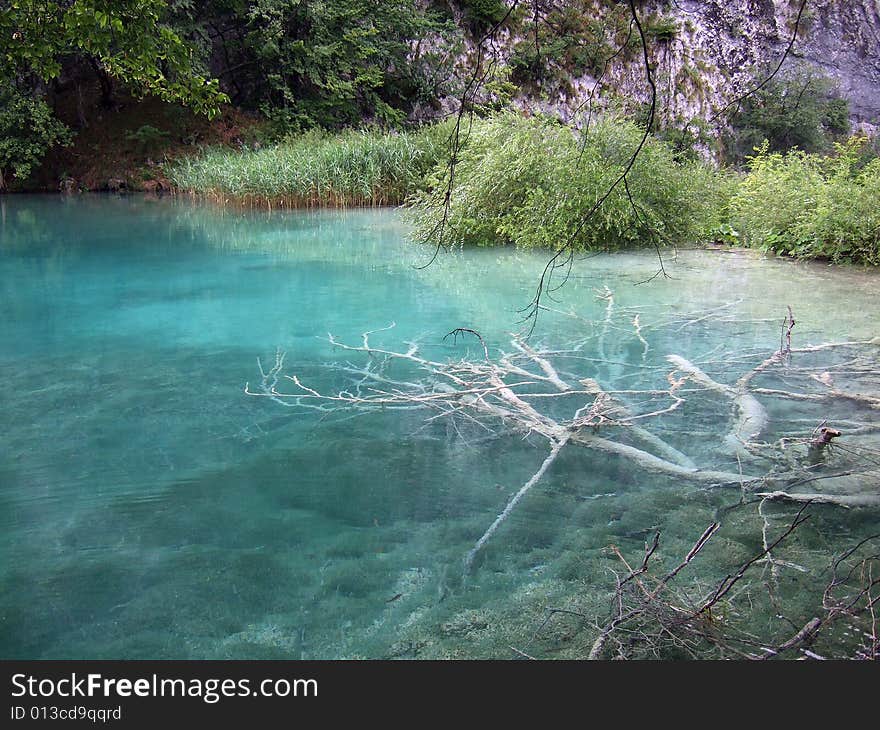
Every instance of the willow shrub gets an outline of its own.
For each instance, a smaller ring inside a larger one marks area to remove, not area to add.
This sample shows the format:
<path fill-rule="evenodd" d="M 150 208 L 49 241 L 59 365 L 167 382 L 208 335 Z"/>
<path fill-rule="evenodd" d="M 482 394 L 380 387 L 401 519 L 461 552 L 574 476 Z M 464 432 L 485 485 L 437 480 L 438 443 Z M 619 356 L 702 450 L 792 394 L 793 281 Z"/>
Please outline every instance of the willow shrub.
<path fill-rule="evenodd" d="M 626 179 L 633 206 L 622 182 L 586 222 L 585 215 L 620 176 L 644 134 L 637 124 L 610 116 L 593 124 L 585 135 L 550 119 L 505 113 L 475 122 L 464 137 L 443 234 L 445 243 L 463 245 L 492 245 L 510 243 L 526 248 L 540 247 L 557 248 L 571 241 L 577 250 L 608 250 L 667 242 L 694 242 L 707 239 L 726 219 L 726 206 L 732 192 L 730 179 L 700 163 L 677 161 L 670 146 L 650 136 Z M 417 240 L 433 240 L 443 219 L 449 170 L 442 159 L 429 180 L 428 189 L 409 198 L 408 205 Z"/>
<path fill-rule="evenodd" d="M 835 155 L 825 156 L 794 150 L 784 154 L 769 151 L 766 142 L 748 161 L 748 172 L 731 203 L 733 219 L 747 244 L 782 254 L 805 258 L 824 258 L 836 262 L 880 263 L 880 158 L 865 162 L 865 138 L 854 138 L 843 144 L 837 144 Z"/>
<path fill-rule="evenodd" d="M 177 189 L 197 194 L 241 202 L 274 202 L 294 206 L 346 206 L 398 204 L 421 185 L 426 175 L 443 153 L 441 140 L 436 132 L 385 132 L 377 130 L 360 130 L 331 135 L 315 132 L 288 138 L 273 146 L 258 150 L 207 149 L 198 156 L 175 161 L 168 166 L 167 175 Z"/>

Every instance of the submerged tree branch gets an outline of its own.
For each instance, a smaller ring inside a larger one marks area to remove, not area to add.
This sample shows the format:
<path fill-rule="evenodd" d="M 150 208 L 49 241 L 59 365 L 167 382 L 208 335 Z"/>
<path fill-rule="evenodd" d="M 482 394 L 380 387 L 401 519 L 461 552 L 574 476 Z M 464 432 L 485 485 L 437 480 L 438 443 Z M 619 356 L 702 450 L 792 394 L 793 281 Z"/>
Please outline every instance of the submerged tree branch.
<path fill-rule="evenodd" d="M 327 416 L 343 412 L 394 411 L 426 411 L 426 426 L 443 419 L 465 440 L 462 428 L 477 428 L 492 435 L 517 434 L 546 440 L 551 450 L 536 472 L 517 490 L 463 560 L 466 575 L 473 569 L 477 555 L 498 532 L 530 490 L 544 478 L 562 450 L 571 445 L 626 461 L 639 475 L 653 475 L 702 488 L 732 487 L 767 501 L 824 504 L 847 508 L 877 508 L 880 503 L 876 482 L 878 461 L 860 453 L 855 442 L 848 448 L 863 461 L 838 471 L 825 469 L 825 451 L 837 448 L 842 433 L 822 423 L 799 438 L 782 438 L 775 444 L 757 443 L 757 437 L 773 426 L 768 411 L 749 390 L 752 382 L 782 364 L 788 352 L 834 353 L 837 348 L 873 347 L 873 341 L 825 345 L 794 349 L 784 334 L 782 348 L 727 385 L 716 380 L 695 363 L 675 353 L 664 357 L 672 368 L 664 374 L 665 387 L 605 389 L 597 380 L 597 363 L 608 362 L 607 357 L 584 358 L 576 348 L 550 349 L 531 344 L 512 334 L 509 349 L 494 356 L 486 340 L 472 328 L 458 328 L 446 336 L 469 335 L 479 339 L 481 359 L 440 360 L 424 354 L 418 343 L 408 341 L 402 349 L 374 345 L 373 337 L 393 330 L 393 325 L 363 333 L 360 344 L 348 344 L 329 334 L 327 340 L 352 360 L 328 365 L 329 372 L 341 374 L 347 382 L 332 391 L 305 381 L 298 373 L 284 374 L 285 354 L 279 351 L 271 368 L 260 367 L 261 379 L 258 388 L 245 387 L 248 394 L 267 398 L 301 413 L 317 411 Z M 664 420 L 701 408 L 725 416 L 724 402 L 730 404 L 733 427 L 727 435 L 700 438 L 701 463 L 664 438 Z M 770 465 L 770 470 L 742 469 L 740 451 L 736 451 L 738 471 L 727 469 L 732 447 L 749 449 Z M 608 291 L 606 317 L 598 336 L 598 350 L 606 334 L 618 330 L 615 316 L 629 323 L 627 311 L 615 311 Z M 834 489 L 803 493 L 797 489 L 820 480 Z M 665 373 L 636 363 L 634 372 L 653 378 Z M 711 398 L 692 399 L 698 393 L 722 395 L 723 399 Z M 823 438 L 821 458 L 816 458 L 816 439 Z M 754 388 L 754 392 L 773 394 L 775 390 Z M 292 384 L 292 390 L 280 390 L 281 382 Z M 571 372 L 571 368 L 585 366 L 587 371 Z M 674 330 L 679 320 L 666 324 Z"/>

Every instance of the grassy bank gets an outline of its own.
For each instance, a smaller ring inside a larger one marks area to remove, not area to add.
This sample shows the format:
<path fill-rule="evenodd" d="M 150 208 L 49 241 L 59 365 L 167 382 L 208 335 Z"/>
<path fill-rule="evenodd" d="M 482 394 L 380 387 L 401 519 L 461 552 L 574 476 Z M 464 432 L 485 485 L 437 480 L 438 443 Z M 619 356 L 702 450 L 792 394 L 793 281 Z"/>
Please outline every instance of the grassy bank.
<path fill-rule="evenodd" d="M 429 170 L 435 166 L 441 154 L 442 138 L 435 130 L 420 132 L 384 132 L 372 130 L 360 130 L 329 136 L 317 132 L 287 139 L 264 149 L 239 151 L 222 148 L 209 149 L 199 156 L 178 161 L 170 165 L 167 171 L 168 177 L 177 189 L 195 194 L 253 204 L 269 203 L 292 207 L 398 205 L 412 192 L 421 186 Z"/>
<path fill-rule="evenodd" d="M 290 138 L 262 150 L 214 148 L 167 165 L 167 175 L 176 189 L 232 203 L 297 207 L 395 205 L 403 203 L 414 228 L 413 240 L 433 243 L 441 222 L 445 244 L 555 249 L 570 243 L 580 251 L 606 251 L 643 246 L 735 242 L 787 256 L 880 264 L 880 163 L 864 139 L 853 138 L 829 155 L 756 151 L 745 174 L 717 168 L 701 161 L 679 157 L 670 145 L 650 135 L 625 179 L 590 217 L 585 216 L 625 170 L 644 133 L 636 123 L 616 116 L 594 120 L 585 133 L 548 118 L 503 113 L 474 121 L 464 132 L 449 201 L 448 122 L 414 132 L 350 131 L 334 136 L 316 133 Z"/>

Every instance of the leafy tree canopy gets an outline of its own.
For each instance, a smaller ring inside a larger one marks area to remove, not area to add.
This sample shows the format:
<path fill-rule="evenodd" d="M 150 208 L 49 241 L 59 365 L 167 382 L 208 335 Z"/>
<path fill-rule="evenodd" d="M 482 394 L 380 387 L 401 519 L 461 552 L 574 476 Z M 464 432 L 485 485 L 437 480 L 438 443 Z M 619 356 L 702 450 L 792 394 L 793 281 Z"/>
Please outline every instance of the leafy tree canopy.
<path fill-rule="evenodd" d="M 0 86 L 0 192 L 6 188 L 8 177 L 13 176 L 19 179 L 26 178 L 34 167 L 41 161 L 47 149 L 57 144 L 64 144 L 70 140 L 70 130 L 54 116 L 51 110 L 44 101 L 27 97 L 13 88 Z"/>
<path fill-rule="evenodd" d="M 831 80 L 815 72 L 801 69 L 780 78 L 775 78 L 745 99 L 731 121 L 733 130 L 726 140 L 727 153 L 732 162 L 741 162 L 766 139 L 769 150 L 782 152 L 795 148 L 808 152 L 825 152 L 831 150 L 834 142 L 849 132 L 849 115 L 848 102 L 836 94 Z"/>
<path fill-rule="evenodd" d="M 432 76 L 442 64 L 438 53 L 422 47 L 432 34 L 442 33 L 453 26 L 413 0 L 337 0 L 333 2 L 307 2 L 303 0 L 252 0 L 247 4 L 246 53 L 254 58 L 260 77 L 255 84 L 265 112 L 277 122 L 292 129 L 316 126 L 334 127 L 356 124 L 365 118 L 384 123 L 397 124 L 404 120 L 406 107 L 420 100 L 428 101 L 437 96 Z M 449 46 L 443 42 L 441 51 L 449 56 Z"/>
<path fill-rule="evenodd" d="M 127 84 L 135 93 L 155 95 L 168 101 L 182 103 L 211 117 L 226 98 L 220 91 L 218 81 L 205 78 L 192 48 L 164 20 L 168 4 L 163 0 L 7 0 L 0 9 L 0 84 L 15 86 L 35 77 L 47 82 L 61 74 L 63 60 L 72 55 L 86 56 L 97 61 L 108 74 Z"/>

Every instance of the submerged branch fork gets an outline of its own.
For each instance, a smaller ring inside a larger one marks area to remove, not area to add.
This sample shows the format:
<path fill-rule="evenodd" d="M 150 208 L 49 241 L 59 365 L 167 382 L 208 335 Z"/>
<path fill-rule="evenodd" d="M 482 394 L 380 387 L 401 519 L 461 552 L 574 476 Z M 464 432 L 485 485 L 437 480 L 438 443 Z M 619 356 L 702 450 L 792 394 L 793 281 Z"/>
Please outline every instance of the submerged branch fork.
<path fill-rule="evenodd" d="M 720 445 L 740 456 L 745 450 L 759 447 L 754 441 L 769 424 L 769 415 L 748 386 L 758 374 L 782 362 L 793 349 L 785 338 L 784 347 L 741 376 L 732 386 L 717 382 L 697 365 L 678 354 L 665 357 L 674 369 L 666 374 L 668 389 L 605 390 L 593 377 L 579 377 L 557 368 L 553 358 L 566 352 L 541 349 L 512 334 L 510 351 L 493 360 L 481 335 L 468 328 L 458 328 L 449 335 L 472 334 L 479 340 L 484 358 L 437 361 L 422 353 L 415 342 L 406 342 L 406 349 L 387 349 L 372 345 L 371 335 L 392 329 L 392 325 L 363 333 L 360 344 L 348 344 L 329 334 L 326 340 L 336 348 L 368 358 L 368 364 L 362 368 L 351 362 L 330 367 L 355 379 L 355 385 L 331 394 L 304 382 L 297 373 L 282 375 L 286 355 L 279 351 L 271 368 L 265 369 L 260 362 L 261 388 L 255 392 L 246 386 L 247 394 L 267 397 L 280 403 L 323 411 L 386 409 L 428 409 L 434 412 L 428 422 L 449 418 L 460 435 L 456 418 L 493 432 L 492 421 L 509 432 L 538 435 L 547 440 L 551 450 L 533 475 L 522 484 L 464 559 L 465 575 L 471 571 L 478 555 L 528 492 L 543 478 L 565 446 L 572 444 L 627 460 L 642 472 L 670 477 L 705 487 L 733 486 L 755 492 L 762 484 L 771 488 L 758 494 L 762 499 L 822 503 L 845 507 L 880 505 L 880 494 L 798 494 L 778 488 L 796 486 L 802 474 L 783 461 L 785 472 L 768 481 L 768 475 L 700 468 L 691 458 L 639 423 L 677 411 L 694 389 L 683 387 L 689 382 L 700 389 L 720 394 L 733 405 L 733 427 Z M 628 394 L 646 395 L 648 400 L 641 413 L 633 413 L 621 397 Z M 393 376 L 393 366 L 413 368 L 420 375 Z M 295 392 L 280 392 L 277 385 L 282 377 L 296 386 Z M 575 408 L 571 417 L 560 417 L 556 403 Z M 611 430 L 628 435 L 638 446 L 620 440 Z M 801 349 L 815 352 L 834 347 L 830 344 Z"/>

